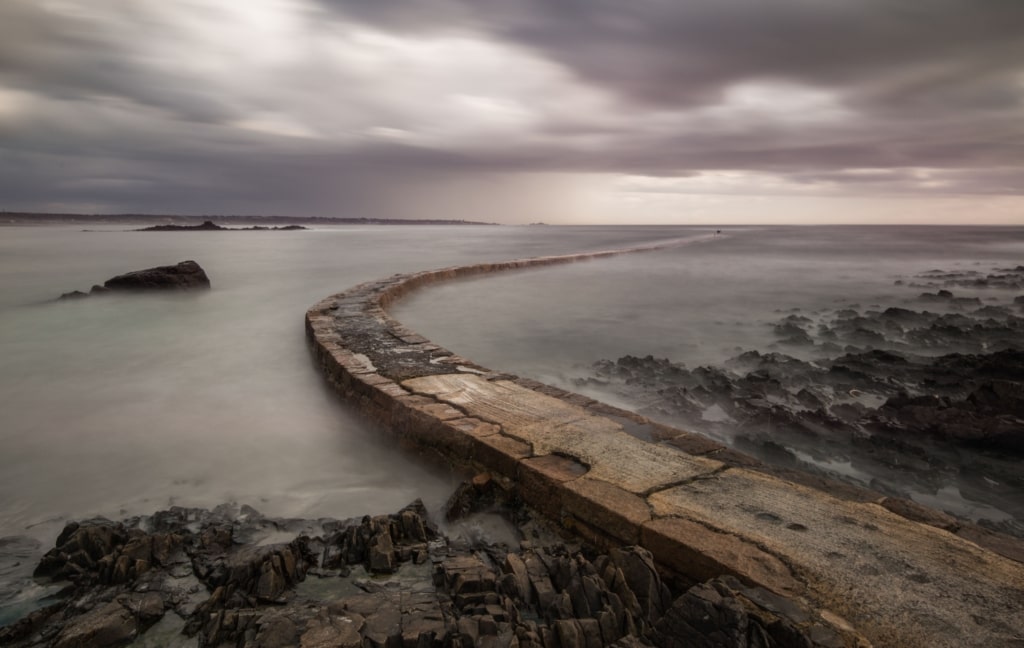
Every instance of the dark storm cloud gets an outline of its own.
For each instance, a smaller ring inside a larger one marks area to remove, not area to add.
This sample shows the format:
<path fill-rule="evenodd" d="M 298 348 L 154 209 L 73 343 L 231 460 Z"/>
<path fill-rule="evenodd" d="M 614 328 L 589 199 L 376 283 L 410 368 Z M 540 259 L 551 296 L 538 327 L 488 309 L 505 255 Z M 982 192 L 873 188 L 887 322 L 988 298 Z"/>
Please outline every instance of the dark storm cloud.
<path fill-rule="evenodd" d="M 99 29 L 87 12 L 63 14 L 58 17 L 45 9 L 45 3 L 20 0 L 6 0 L 0 7 L 0 79 L 6 85 L 69 101 L 103 96 L 122 97 L 146 106 L 163 109 L 175 116 L 190 120 L 217 122 L 234 114 L 226 98 L 202 92 L 191 83 L 188 75 L 177 71 L 173 62 L 148 59 L 140 55 L 137 45 L 149 37 L 151 32 L 165 30 L 168 26 L 154 21 L 131 2 L 119 7 L 125 28 L 115 32 Z M 188 57 L 187 42 L 177 54 L 183 59 Z"/>
<path fill-rule="evenodd" d="M 506 3 L 493 0 L 418 2 L 416 11 L 396 11 L 391 3 L 325 0 L 326 5 L 350 19 L 363 20 L 386 29 L 432 32 L 459 28 L 482 31 L 564 65 L 585 82 L 614 93 L 623 104 L 674 111 L 720 103 L 737 84 L 783 82 L 802 84 L 834 93 L 839 103 L 853 113 L 852 123 L 820 128 L 812 124 L 783 126 L 742 117 L 728 128 L 682 132 L 665 131 L 652 138 L 626 128 L 613 138 L 618 144 L 600 161 L 566 160 L 567 168 L 606 167 L 610 170 L 661 175 L 705 168 L 747 169 L 784 172 L 793 169 L 893 166 L 990 167 L 1019 164 L 1024 158 L 1021 121 L 1024 105 L 1024 3 L 1016 0 L 939 0 L 923 3 L 870 0 L 815 2 L 804 0 L 634 0 L 573 0 Z"/>
<path fill-rule="evenodd" d="M 1024 4 L 1019 0 L 936 0 L 916 4 L 894 0 L 523 0 L 424 0 L 413 4 L 366 0 L 257 0 L 241 5 L 205 2 L 3 0 L 0 11 L 0 209 L 48 205 L 93 206 L 100 210 L 323 214 L 339 208 L 374 216 L 421 215 L 429 199 L 460 207 L 455 191 L 474 213 L 475 190 L 485 197 L 500 177 L 592 173 L 688 178 L 721 170 L 773 175 L 799 188 L 891 193 L 1021 194 L 1024 153 Z"/>
<path fill-rule="evenodd" d="M 912 3 L 883 0 L 810 1 L 806 0 L 639 0 L 581 0 L 508 2 L 480 0 L 421 2 L 413 9 L 396 9 L 394 4 L 368 1 L 322 0 L 343 15 L 392 29 L 428 31 L 460 27 L 485 31 L 510 42 L 529 47 L 569 67 L 585 80 L 615 90 L 623 99 L 672 107 L 717 100 L 726 86 L 748 79 L 789 79 L 821 86 L 856 89 L 857 100 L 888 106 L 919 105 L 932 98 L 951 99 L 973 108 L 1002 108 L 1021 105 L 1022 90 L 1019 78 L 1024 52 L 1024 4 L 1015 0 L 938 0 Z"/>

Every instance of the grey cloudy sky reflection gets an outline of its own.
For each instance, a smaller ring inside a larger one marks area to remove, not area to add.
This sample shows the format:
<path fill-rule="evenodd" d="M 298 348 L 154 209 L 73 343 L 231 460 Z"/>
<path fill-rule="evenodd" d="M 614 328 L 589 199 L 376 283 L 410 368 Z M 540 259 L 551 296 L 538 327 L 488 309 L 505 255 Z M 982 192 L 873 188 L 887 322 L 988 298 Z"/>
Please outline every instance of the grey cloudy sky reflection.
<path fill-rule="evenodd" d="M 250 0 L 236 4 L 206 0 L 3 0 L 0 14 L 0 208 L 50 211 L 232 213 L 471 219 L 510 222 L 1024 222 L 1024 4 L 1018 0 L 932 0 L 920 4 L 886 0 L 576 0 L 548 1 L 446 0 L 394 3 L 373 0 Z"/>

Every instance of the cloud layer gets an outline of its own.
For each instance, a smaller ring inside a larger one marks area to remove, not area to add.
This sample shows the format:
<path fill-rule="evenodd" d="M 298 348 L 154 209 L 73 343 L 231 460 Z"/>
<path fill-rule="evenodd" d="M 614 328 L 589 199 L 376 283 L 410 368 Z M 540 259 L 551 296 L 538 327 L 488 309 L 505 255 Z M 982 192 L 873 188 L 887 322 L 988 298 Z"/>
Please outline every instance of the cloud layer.
<path fill-rule="evenodd" d="M 13 209 L 466 218 L 511 221 L 587 219 L 587 209 L 615 209 L 621 220 L 643 221 L 645 195 L 763 196 L 1006 200 L 1016 210 L 1024 182 L 1024 6 L 1017 0 L 939 0 L 919 4 L 877 0 L 673 0 L 526 2 L 427 0 L 413 4 L 358 0 L 252 0 L 245 2 L 122 0 L 5 0 L 0 10 L 0 208 Z"/>

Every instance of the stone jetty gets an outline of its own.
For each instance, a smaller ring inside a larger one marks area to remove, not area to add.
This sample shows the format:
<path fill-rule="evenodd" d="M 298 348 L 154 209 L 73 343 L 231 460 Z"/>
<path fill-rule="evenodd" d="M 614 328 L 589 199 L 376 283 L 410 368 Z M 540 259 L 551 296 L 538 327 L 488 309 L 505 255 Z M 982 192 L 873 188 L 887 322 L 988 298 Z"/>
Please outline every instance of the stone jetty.
<path fill-rule="evenodd" d="M 916 504 L 803 473 L 772 468 L 711 441 L 585 397 L 478 365 L 433 343 L 389 317 L 386 308 L 411 290 L 440 281 L 531 267 L 591 260 L 622 253 L 658 249 L 646 247 L 458 267 L 401 275 L 366 283 L 318 302 L 306 314 L 307 331 L 316 357 L 330 383 L 363 413 L 410 442 L 471 470 L 490 473 L 509 493 L 601 549 L 638 545 L 650 552 L 661 571 L 696 582 L 724 576 L 806 606 L 834 627 L 848 627 L 878 646 L 1024 646 L 1024 550 L 1020 541 L 959 521 Z"/>

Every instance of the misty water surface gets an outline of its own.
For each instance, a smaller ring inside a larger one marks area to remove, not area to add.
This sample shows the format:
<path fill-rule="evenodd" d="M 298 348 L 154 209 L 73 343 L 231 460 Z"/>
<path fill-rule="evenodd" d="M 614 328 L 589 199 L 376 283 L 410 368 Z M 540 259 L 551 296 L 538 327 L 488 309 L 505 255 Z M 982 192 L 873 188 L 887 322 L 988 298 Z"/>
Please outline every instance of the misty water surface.
<path fill-rule="evenodd" d="M 291 232 L 169 232 L 81 231 L 80 226 L 0 227 L 0 358 L 0 536 L 18 534 L 50 538 L 66 518 L 147 512 L 173 504 L 210 506 L 228 500 L 250 504 L 268 514 L 339 517 L 393 511 L 419 496 L 436 505 L 448 495 L 450 480 L 395 452 L 393 440 L 368 427 L 326 389 L 307 352 L 303 327 L 303 312 L 319 299 L 362 282 L 392 274 L 457 264 L 598 249 L 649 242 L 688 233 L 678 228 L 396 226 L 350 227 Z M 185 260 L 196 259 L 210 275 L 213 289 L 204 294 L 100 297 L 55 303 L 52 298 L 72 289 L 84 290 L 118 273 Z"/>

